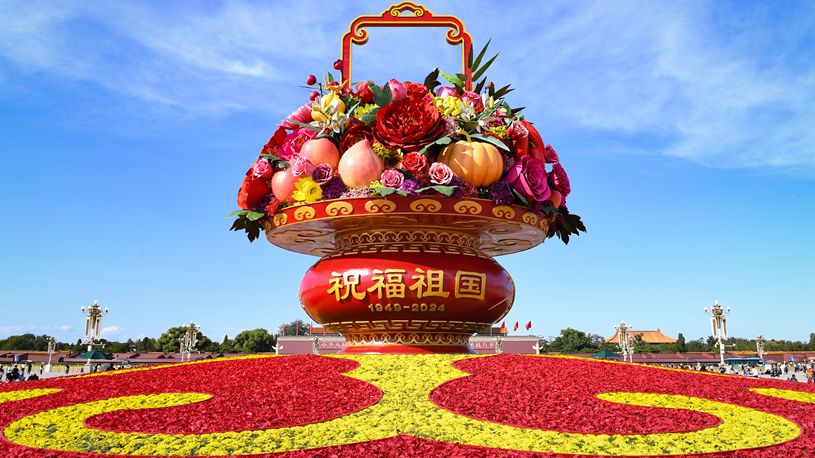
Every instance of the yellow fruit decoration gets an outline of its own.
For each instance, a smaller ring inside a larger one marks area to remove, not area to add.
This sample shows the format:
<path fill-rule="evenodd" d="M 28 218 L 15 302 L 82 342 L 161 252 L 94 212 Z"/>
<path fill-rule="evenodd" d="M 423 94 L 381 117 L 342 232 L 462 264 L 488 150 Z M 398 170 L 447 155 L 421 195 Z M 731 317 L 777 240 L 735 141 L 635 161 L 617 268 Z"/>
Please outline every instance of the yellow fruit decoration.
<path fill-rule="evenodd" d="M 496 147 L 488 143 L 461 140 L 446 146 L 439 156 L 438 161 L 447 165 L 457 177 L 474 186 L 488 186 L 499 180 L 503 173 L 503 157 Z"/>

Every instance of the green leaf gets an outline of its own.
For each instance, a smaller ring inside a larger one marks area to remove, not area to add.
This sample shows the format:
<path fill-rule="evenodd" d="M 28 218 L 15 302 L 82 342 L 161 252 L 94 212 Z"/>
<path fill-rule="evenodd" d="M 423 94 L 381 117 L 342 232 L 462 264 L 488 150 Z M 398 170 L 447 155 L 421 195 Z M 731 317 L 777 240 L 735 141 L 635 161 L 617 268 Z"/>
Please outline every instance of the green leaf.
<path fill-rule="evenodd" d="M 450 143 L 451 143 L 452 139 L 450 136 L 446 136 L 439 139 L 425 146 L 417 152 L 418 154 L 423 155 L 425 154 L 430 147 L 437 145 L 446 145 Z"/>
<path fill-rule="evenodd" d="M 517 191 L 514 187 L 510 186 L 510 188 L 513 193 L 524 205 L 529 206 L 529 203 L 526 197 L 525 197 Z"/>
<path fill-rule="evenodd" d="M 500 98 L 513 91 L 515 89 L 510 87 L 512 85 L 507 85 L 495 91 L 495 93 L 493 97 L 498 98 Z"/>
<path fill-rule="evenodd" d="M 328 79 L 329 82 L 333 82 L 336 81 L 335 78 L 331 72 L 330 70 L 327 75 Z"/>
<path fill-rule="evenodd" d="M 484 78 L 476 85 L 475 90 L 475 92 L 480 94 L 484 87 L 486 83 L 486 78 Z"/>
<path fill-rule="evenodd" d="M 316 133 L 320 133 L 320 129 L 316 127 L 309 124 L 303 123 L 297 120 L 293 119 L 288 119 L 286 120 L 292 122 L 295 124 L 313 131 Z"/>
<path fill-rule="evenodd" d="M 379 108 L 376 108 L 372 110 L 363 114 L 359 119 L 363 122 L 368 125 L 374 125 L 376 122 L 376 117 L 379 110 Z"/>
<path fill-rule="evenodd" d="M 417 189 L 415 192 L 420 193 L 427 190 L 433 190 L 438 192 L 446 196 L 451 196 L 457 187 L 457 186 L 433 185 Z"/>
<path fill-rule="evenodd" d="M 527 107 L 519 107 L 517 108 L 512 108 L 508 109 L 509 113 L 509 116 L 511 116 L 519 113 Z"/>
<path fill-rule="evenodd" d="M 246 218 L 251 221 L 256 221 L 266 215 L 262 212 L 250 211 L 246 213 Z"/>
<path fill-rule="evenodd" d="M 473 80 L 478 80 L 482 76 L 495 60 L 499 55 L 501 53 L 498 53 L 495 55 L 481 67 L 478 70 L 474 71 L 473 76 L 472 75 Z"/>
<path fill-rule="evenodd" d="M 473 139 L 477 139 L 491 144 L 502 150 L 506 151 L 510 151 L 508 146 L 503 142 L 496 138 L 492 136 L 485 135 L 479 134 L 472 134 L 471 137 Z"/>
<path fill-rule="evenodd" d="M 470 66 L 471 69 L 475 69 L 479 67 L 481 61 L 487 50 L 487 49 L 491 42 L 491 37 L 486 44 L 484 46 L 479 53 L 478 57 L 475 60 Z"/>
<path fill-rule="evenodd" d="M 438 81 L 438 77 L 440 72 L 438 68 L 434 68 L 434 70 L 428 74 L 424 81 L 425 86 L 431 93 L 435 93 L 435 88 L 441 84 Z"/>
<path fill-rule="evenodd" d="M 229 218 L 235 216 L 242 216 L 246 214 L 249 210 L 246 210 L 241 209 L 234 211 L 227 215 L 226 217 Z"/>
<path fill-rule="evenodd" d="M 268 153 L 264 154 L 260 154 L 260 157 L 265 158 L 272 164 L 279 161 L 284 161 L 283 159 L 273 154 L 269 154 Z"/>
<path fill-rule="evenodd" d="M 474 51 L 472 43 L 471 42 L 468 51 L 468 59 L 467 64 L 468 68 L 472 68 L 474 60 L 473 51 Z"/>
<path fill-rule="evenodd" d="M 379 86 L 372 82 L 369 82 L 368 85 L 371 90 L 374 94 L 374 103 L 382 107 L 392 102 L 392 93 L 388 85 L 385 85 L 385 88 Z"/>
<path fill-rule="evenodd" d="M 380 188 L 376 188 L 376 192 L 382 196 L 387 196 L 393 194 L 397 194 L 403 196 L 408 196 L 409 194 L 408 192 L 398 189 L 391 188 L 385 187 L 378 187 Z"/>
<path fill-rule="evenodd" d="M 463 89 L 465 83 L 462 79 L 455 75 L 450 74 L 445 72 L 440 72 L 440 76 L 452 84 L 459 89 Z"/>

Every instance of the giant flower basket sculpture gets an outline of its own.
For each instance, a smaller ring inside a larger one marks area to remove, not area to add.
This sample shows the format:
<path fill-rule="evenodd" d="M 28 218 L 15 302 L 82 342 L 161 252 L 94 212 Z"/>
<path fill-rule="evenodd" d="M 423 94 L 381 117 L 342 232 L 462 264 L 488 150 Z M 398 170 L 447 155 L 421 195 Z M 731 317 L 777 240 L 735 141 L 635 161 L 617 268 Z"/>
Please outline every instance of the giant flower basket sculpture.
<path fill-rule="evenodd" d="M 263 229 L 269 242 L 292 251 L 321 257 L 305 275 L 300 286 L 301 303 L 310 317 L 346 337 L 345 353 L 471 353 L 467 337 L 501 319 L 512 306 L 515 290 L 511 277 L 492 257 L 529 249 L 556 235 L 565 242 L 585 229 L 579 217 L 569 212 L 565 201 L 570 192 L 569 180 L 555 149 L 544 143 L 536 128 L 503 99 L 512 89 L 489 84 L 485 72 L 497 57 L 485 58 L 488 44 L 474 57 L 471 40 L 459 18 L 435 15 L 421 6 L 407 2 L 392 6 L 381 15 L 357 17 L 342 41 L 342 57 L 333 64 L 340 73 L 339 81 L 329 72 L 321 83 L 311 74 L 305 83 L 312 89 L 310 100 L 282 122 L 244 178 L 239 193 L 234 230 L 244 230 L 253 241 Z M 367 42 L 366 27 L 447 27 L 447 42 L 462 46 L 463 73 L 449 74 L 434 69 L 421 84 L 390 79 L 384 86 L 370 81 L 351 83 L 351 45 Z"/>

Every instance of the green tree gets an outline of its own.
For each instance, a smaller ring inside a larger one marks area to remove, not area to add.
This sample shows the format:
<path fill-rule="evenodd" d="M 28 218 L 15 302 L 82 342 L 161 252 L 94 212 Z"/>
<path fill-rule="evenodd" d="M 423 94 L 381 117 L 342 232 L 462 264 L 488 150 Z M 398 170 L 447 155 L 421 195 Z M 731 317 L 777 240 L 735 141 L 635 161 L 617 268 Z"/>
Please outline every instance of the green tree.
<path fill-rule="evenodd" d="M 141 353 L 145 353 L 152 352 L 156 351 L 156 340 L 152 338 L 148 337 L 144 337 L 135 344 L 135 348 L 136 352 Z"/>
<path fill-rule="evenodd" d="M 593 353 L 600 349 L 597 339 L 581 331 L 571 328 L 562 329 L 560 335 L 551 341 L 548 346 L 549 351 L 564 353 Z"/>
<path fill-rule="evenodd" d="M 178 326 L 176 327 L 171 327 L 158 338 L 155 342 L 155 346 L 157 350 L 167 353 L 180 351 L 180 344 L 186 331 L 186 326 Z M 204 343 L 204 345 L 211 347 L 211 340 L 199 331 L 197 334 L 197 341 L 195 349 L 201 352 L 201 346 L 198 344 Z"/>
<path fill-rule="evenodd" d="M 228 335 L 225 335 L 223 340 L 219 346 L 219 351 L 223 353 L 232 353 L 235 351 L 234 348 L 233 341 L 229 339 Z"/>
<path fill-rule="evenodd" d="M 284 335 L 290 336 L 299 335 L 303 335 L 305 336 L 310 335 L 310 323 L 306 323 L 299 319 L 298 319 L 290 323 L 283 324 L 284 331 Z"/>
<path fill-rule="evenodd" d="M 676 340 L 675 347 L 677 352 L 681 352 L 683 353 L 687 351 L 686 343 L 684 335 L 681 333 L 679 333 Z"/>
<path fill-rule="evenodd" d="M 809 337 L 809 345 L 808 343 L 809 348 L 807 349 L 811 350 L 815 350 L 815 333 L 811 333 Z"/>
<path fill-rule="evenodd" d="M 247 353 L 270 352 L 275 343 L 274 337 L 265 328 L 258 328 L 256 329 L 243 331 L 236 335 L 233 341 L 233 344 L 236 351 L 243 353 Z"/>

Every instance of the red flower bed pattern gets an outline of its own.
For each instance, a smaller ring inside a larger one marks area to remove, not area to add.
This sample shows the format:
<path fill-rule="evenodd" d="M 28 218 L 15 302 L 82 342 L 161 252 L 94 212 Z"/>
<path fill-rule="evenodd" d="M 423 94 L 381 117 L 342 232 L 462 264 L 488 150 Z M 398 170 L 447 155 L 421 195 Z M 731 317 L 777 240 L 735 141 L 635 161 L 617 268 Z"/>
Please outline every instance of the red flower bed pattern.
<path fill-rule="evenodd" d="M 520 427 L 592 434 L 643 434 L 683 432 L 713 427 L 720 423 L 718 418 L 705 413 L 683 410 L 642 407 L 612 403 L 598 399 L 597 394 L 612 392 L 649 393 L 690 396 L 742 406 L 783 417 L 797 424 L 802 432 L 796 439 L 771 447 L 693 456 L 774 457 L 813 457 L 815 433 L 815 404 L 755 394 L 750 388 L 775 388 L 815 394 L 815 385 L 666 370 L 643 366 L 575 359 L 504 355 L 460 360 L 452 366 L 471 375 L 447 382 L 433 390 L 429 400 L 444 409 L 466 417 Z M 107 431 L 191 434 L 268 429 L 327 421 L 376 404 L 382 397 L 382 391 L 372 384 L 342 374 L 355 369 L 359 363 L 346 359 L 306 355 L 274 358 L 211 361 L 109 375 L 60 379 L 0 385 L 0 392 L 58 387 L 62 392 L 19 401 L 9 401 L 0 406 L 0 431 L 25 416 L 63 406 L 122 396 L 164 393 L 209 393 L 212 399 L 176 407 L 110 412 L 88 418 L 86 427 Z M 574 455 L 532 453 L 461 445 L 401 435 L 385 439 L 285 453 L 256 455 L 296 457 L 309 456 L 494 456 L 501 457 Z M 14 444 L 4 437 L 0 442 L 0 457 L 69 457 L 112 456 L 93 453 L 40 450 Z"/>

